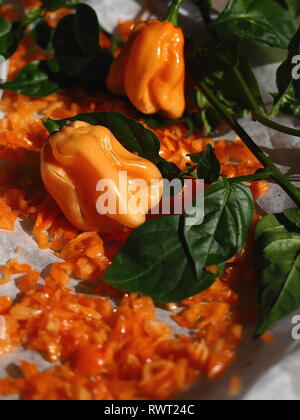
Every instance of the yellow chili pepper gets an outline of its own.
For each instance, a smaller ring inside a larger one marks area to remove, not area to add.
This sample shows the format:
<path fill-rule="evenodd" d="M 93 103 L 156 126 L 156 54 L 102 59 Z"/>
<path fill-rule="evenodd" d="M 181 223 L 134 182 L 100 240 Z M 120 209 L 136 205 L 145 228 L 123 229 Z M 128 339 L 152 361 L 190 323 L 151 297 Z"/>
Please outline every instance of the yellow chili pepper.
<path fill-rule="evenodd" d="M 185 0 L 176 0 L 171 8 L 166 21 L 152 20 L 138 23 L 122 51 L 112 64 L 108 75 L 107 82 L 108 89 L 116 94 L 126 95 L 135 107 L 144 114 L 152 114 L 160 112 L 163 116 L 173 119 L 181 118 L 185 109 L 184 85 L 185 77 L 184 44 L 184 36 L 182 30 L 176 26 L 180 4 Z"/>
<path fill-rule="evenodd" d="M 100 126 L 93 126 L 87 123 L 76 121 L 51 137 L 49 141 L 44 147 L 42 152 L 41 169 L 42 178 L 46 188 L 55 200 L 69 221 L 80 230 L 105 232 L 119 229 L 121 225 L 131 228 L 135 228 L 144 223 L 146 219 L 145 213 L 152 207 L 159 203 L 162 195 L 162 186 L 158 184 L 153 186 L 151 180 L 161 180 L 162 176 L 156 166 L 149 161 L 129 152 L 124 148 L 107 128 Z M 97 203 L 101 194 L 95 190 L 99 181 L 109 179 L 113 184 L 113 192 L 117 204 L 116 209 L 126 209 L 125 214 L 114 213 L 100 214 L 97 210 Z M 136 178 L 146 182 L 147 188 L 145 192 L 147 199 L 141 212 L 137 214 L 134 210 L 127 206 L 124 200 L 129 200 L 135 192 L 130 191 L 130 186 Z M 119 173 L 127 171 L 127 186 L 129 195 L 123 193 L 125 187 L 120 185 Z"/>

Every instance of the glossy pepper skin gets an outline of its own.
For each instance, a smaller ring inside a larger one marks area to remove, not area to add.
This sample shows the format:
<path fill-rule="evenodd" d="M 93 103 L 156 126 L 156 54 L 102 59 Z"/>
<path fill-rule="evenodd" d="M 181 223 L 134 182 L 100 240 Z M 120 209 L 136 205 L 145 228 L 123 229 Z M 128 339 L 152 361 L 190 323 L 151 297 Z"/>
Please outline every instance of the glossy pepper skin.
<path fill-rule="evenodd" d="M 87 123 L 77 121 L 53 135 L 43 148 L 41 160 L 41 174 L 45 187 L 55 200 L 68 220 L 80 230 L 105 232 L 118 231 L 122 225 L 134 229 L 146 221 L 145 213 L 151 206 L 159 203 L 162 193 L 162 186 L 151 186 L 152 179 L 162 180 L 162 176 L 156 166 L 150 162 L 136 155 L 129 152 L 124 148 L 107 128 L 100 126 L 93 126 Z M 108 214 L 104 215 L 98 213 L 96 204 L 101 193 L 96 191 L 96 186 L 101 179 L 108 179 L 114 182 L 118 209 L 126 198 L 120 193 L 119 171 L 127 171 L 128 185 L 135 179 L 141 179 L 147 182 L 148 188 L 148 202 L 142 213 L 136 214 L 129 211 L 125 214 Z"/>
<path fill-rule="evenodd" d="M 160 113 L 165 117 L 173 119 L 181 118 L 185 109 L 184 85 L 185 77 L 184 44 L 184 36 L 182 30 L 174 26 L 173 22 L 162 22 L 158 20 L 150 20 L 137 24 L 127 43 L 120 54 L 114 61 L 111 66 L 107 80 L 108 89 L 116 94 L 127 96 L 132 103 L 141 113 L 148 114 Z"/>

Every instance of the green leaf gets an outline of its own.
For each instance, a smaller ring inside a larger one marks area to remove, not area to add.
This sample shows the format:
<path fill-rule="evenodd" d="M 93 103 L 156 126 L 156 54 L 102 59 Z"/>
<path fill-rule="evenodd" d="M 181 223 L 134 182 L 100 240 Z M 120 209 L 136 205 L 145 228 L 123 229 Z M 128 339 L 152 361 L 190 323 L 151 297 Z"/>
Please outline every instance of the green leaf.
<path fill-rule="evenodd" d="M 219 179 L 221 170 L 221 165 L 215 154 L 213 147 L 209 144 L 206 148 L 204 152 L 192 154 L 187 155 L 192 159 L 190 160 L 197 165 L 197 174 L 199 179 L 204 179 L 206 184 L 211 184 L 215 182 Z"/>
<path fill-rule="evenodd" d="M 282 96 L 276 95 L 274 95 L 275 104 L 274 105 L 273 112 L 273 116 L 277 114 L 279 110 L 285 114 L 295 116 L 295 117 L 300 119 L 300 102 L 296 95 L 295 89 L 291 83 L 285 92 Z"/>
<path fill-rule="evenodd" d="M 278 0 L 279 4 L 283 5 L 283 6 L 287 7 L 292 17 L 297 18 L 300 14 L 300 1 L 298 0 Z"/>
<path fill-rule="evenodd" d="M 210 288 L 214 284 L 217 279 L 221 277 L 223 273 L 225 268 L 225 264 L 216 267 L 216 272 L 214 275 L 205 269 L 199 273 L 197 278 L 193 281 L 187 282 L 187 280 L 183 275 L 180 281 L 173 290 L 166 292 L 168 293 L 163 295 L 156 301 L 162 303 L 179 302 L 185 299 L 192 297 L 201 292 Z"/>
<path fill-rule="evenodd" d="M 300 233 L 300 211 L 297 209 L 293 209 L 283 213 L 279 214 L 275 214 L 269 215 L 261 219 L 257 226 L 256 233 L 256 239 L 259 240 L 263 234 L 269 231 L 275 231 L 286 232 L 287 231 Z"/>
<path fill-rule="evenodd" d="M 76 12 L 74 16 L 74 31 L 77 43 L 82 53 L 86 55 L 90 55 L 94 56 L 98 54 L 101 49 L 99 45 L 100 28 L 98 20 L 97 15 L 94 9 L 87 5 L 83 4 L 79 4 L 76 8 Z"/>
<path fill-rule="evenodd" d="M 34 7 L 36 8 L 30 9 L 22 23 L 24 26 L 24 27 L 33 23 L 40 19 L 42 11 L 43 10 L 39 7 Z"/>
<path fill-rule="evenodd" d="M 30 10 L 26 17 L 22 21 L 18 22 L 12 22 L 1 17 L 0 18 L 0 54 L 6 58 L 8 58 L 15 53 L 18 47 L 24 36 L 25 30 L 27 26 L 38 19 L 42 10 L 38 7 Z"/>
<path fill-rule="evenodd" d="M 271 215 L 264 218 L 259 222 L 257 229 L 256 250 L 259 275 L 258 289 L 260 304 L 260 310 L 256 336 L 260 336 L 262 334 L 280 320 L 291 314 L 300 307 L 300 289 L 299 285 L 300 277 L 300 209 L 294 209 L 278 215 Z"/>
<path fill-rule="evenodd" d="M 180 230 L 181 216 L 170 216 L 150 220 L 133 232 L 121 250 L 104 276 L 104 280 L 115 287 L 128 292 L 138 292 L 151 297 L 157 302 L 163 303 L 167 302 L 180 301 L 190 297 L 206 289 L 212 285 L 216 278 L 222 271 L 222 266 L 215 276 L 203 270 L 201 278 L 196 279 L 193 269 L 185 253 L 184 246 L 181 241 L 179 232 Z"/>
<path fill-rule="evenodd" d="M 61 8 L 72 8 L 77 5 L 80 1 L 81 0 L 41 0 L 41 1 L 43 8 L 49 11 L 55 11 Z"/>
<path fill-rule="evenodd" d="M 166 302 L 179 301 L 192 296 L 210 287 L 218 276 L 222 274 L 225 262 L 237 253 L 245 244 L 254 211 L 254 203 L 250 189 L 241 184 L 231 184 L 224 179 L 205 191 L 205 216 L 202 224 L 201 216 L 189 210 L 188 214 L 194 218 L 183 216 L 171 216 L 152 219 L 134 231 L 119 253 L 106 273 L 104 280 L 115 287 L 130 292 L 138 292 L 151 297 L 158 302 Z M 205 267 L 215 265 L 219 268 L 214 276 L 208 272 Z"/>
<path fill-rule="evenodd" d="M 133 232 L 115 259 L 106 274 L 104 280 L 115 287 L 126 291 L 137 292 L 150 296 L 158 302 L 166 302 L 179 301 L 194 295 L 210 287 L 218 276 L 222 274 L 226 260 L 232 257 L 244 246 L 254 211 L 254 203 L 249 189 L 241 184 L 230 185 L 227 181 L 221 181 L 205 191 L 205 216 L 202 225 L 195 214 L 190 227 L 187 216 L 170 216 L 150 220 Z M 204 269 L 212 264 L 218 266 L 217 274 L 213 275 Z M 172 266 L 172 276 L 169 275 Z"/>
<path fill-rule="evenodd" d="M 54 29 L 49 26 L 45 18 L 45 17 L 42 16 L 29 26 L 29 32 L 32 39 L 36 42 L 38 46 L 47 52 L 54 52 L 53 42 L 54 30 Z"/>
<path fill-rule="evenodd" d="M 4 56 L 5 58 L 9 58 L 17 50 L 18 46 L 24 35 L 25 28 L 22 22 L 11 22 L 1 17 L 0 18 L 0 55 Z"/>
<path fill-rule="evenodd" d="M 175 164 L 168 162 L 159 155 L 160 147 L 160 143 L 156 135 L 152 131 L 147 129 L 141 124 L 123 114 L 116 112 L 101 112 L 99 113 L 94 113 L 80 114 L 72 118 L 56 121 L 48 119 L 43 122 L 51 135 L 60 130 L 69 122 L 76 121 L 83 121 L 93 125 L 101 125 L 107 127 L 127 150 L 149 160 L 158 166 L 163 176 L 164 177 L 175 176 L 180 172 Z"/>
<path fill-rule="evenodd" d="M 80 77 L 81 74 L 86 67 L 87 63 L 91 61 L 93 57 L 87 56 L 81 50 L 76 40 L 75 33 L 75 15 L 68 15 L 59 22 L 57 26 L 53 37 L 53 41 L 55 53 L 55 56 L 61 68 L 62 72 L 71 77 Z"/>
<path fill-rule="evenodd" d="M 58 24 L 54 34 L 53 41 L 56 58 L 63 74 L 70 77 L 73 81 L 74 85 L 82 84 L 91 89 L 104 87 L 107 74 L 113 57 L 109 50 L 101 48 L 99 41 L 100 27 L 95 11 L 87 5 L 79 4 L 76 8 L 76 12 L 65 17 Z"/>
<path fill-rule="evenodd" d="M 297 29 L 297 21 L 291 17 L 289 12 L 282 7 L 273 0 L 265 0 L 261 1 L 253 0 L 230 0 L 225 9 L 211 27 L 217 31 L 238 37 L 240 39 L 246 39 L 260 44 L 282 49 L 287 49 L 290 41 Z"/>
<path fill-rule="evenodd" d="M 47 96 L 59 90 L 59 87 L 56 83 L 49 80 L 48 76 L 41 68 L 41 63 L 36 61 L 29 64 L 22 69 L 16 78 L 12 81 L 7 82 L 1 85 L 1 89 L 11 90 L 24 95 L 37 98 Z"/>
<path fill-rule="evenodd" d="M 185 234 L 186 242 L 191 256 L 196 265 L 196 272 L 200 272 L 205 267 L 223 264 L 239 252 L 245 245 L 254 214 L 254 200 L 251 192 L 247 185 L 230 183 L 227 179 L 223 179 L 205 190 L 205 214 L 203 223 L 199 225 L 187 226 Z"/>

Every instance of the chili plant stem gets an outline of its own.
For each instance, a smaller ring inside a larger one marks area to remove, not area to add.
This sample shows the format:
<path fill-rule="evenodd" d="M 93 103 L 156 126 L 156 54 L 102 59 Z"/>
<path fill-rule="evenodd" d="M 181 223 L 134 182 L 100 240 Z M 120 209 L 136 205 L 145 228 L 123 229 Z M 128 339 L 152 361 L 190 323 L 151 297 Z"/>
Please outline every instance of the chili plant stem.
<path fill-rule="evenodd" d="M 284 176 L 278 168 L 268 156 L 260 149 L 248 134 L 236 120 L 228 113 L 226 109 L 210 89 L 205 82 L 200 82 L 199 86 L 203 93 L 216 110 L 228 123 L 231 127 L 238 135 L 249 149 L 260 162 L 271 176 L 286 192 L 295 202 L 300 207 L 300 192 L 289 180 L 286 176 Z"/>
<path fill-rule="evenodd" d="M 252 93 L 240 72 L 238 68 L 233 66 L 233 72 L 236 78 L 243 90 L 250 105 L 253 119 L 270 128 L 292 136 L 300 137 L 300 131 L 296 129 L 282 125 L 268 118 L 262 114 L 254 97 Z"/>
<path fill-rule="evenodd" d="M 189 168 L 183 171 L 179 174 L 179 177 L 182 178 L 185 176 L 193 176 L 193 174 L 197 168 L 198 166 L 199 165 L 194 165 L 189 167 L 187 167 Z"/>
<path fill-rule="evenodd" d="M 165 20 L 165 21 L 170 22 L 172 22 L 175 27 L 178 27 L 179 25 L 179 12 L 181 5 L 186 1 L 184 0 L 173 0 L 173 2 L 169 9 L 167 16 Z"/>
<path fill-rule="evenodd" d="M 227 178 L 229 182 L 234 183 L 247 182 L 264 180 L 272 178 L 272 174 L 270 171 L 266 170 L 262 170 L 262 171 L 256 173 L 256 174 L 244 176 L 237 177 L 231 178 Z"/>

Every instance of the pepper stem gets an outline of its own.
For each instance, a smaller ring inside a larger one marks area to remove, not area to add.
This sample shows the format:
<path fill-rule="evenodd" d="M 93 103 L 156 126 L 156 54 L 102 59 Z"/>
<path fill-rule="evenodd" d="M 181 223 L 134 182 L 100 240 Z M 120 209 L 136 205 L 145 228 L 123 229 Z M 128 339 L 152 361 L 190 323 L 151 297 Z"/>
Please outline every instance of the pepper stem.
<path fill-rule="evenodd" d="M 270 128 L 292 136 L 300 137 L 300 130 L 284 126 L 276 122 L 271 120 L 262 113 L 261 113 L 259 108 L 252 93 L 241 74 L 238 68 L 235 65 L 233 68 L 233 72 L 236 78 L 243 90 L 250 105 L 253 119 Z"/>
<path fill-rule="evenodd" d="M 179 26 L 179 21 L 178 23 L 179 17 L 179 12 L 181 5 L 186 1 L 184 0 L 173 0 L 172 4 L 169 9 L 167 16 L 165 20 L 166 22 L 170 22 L 173 23 L 174 26 L 177 27 Z"/>
<path fill-rule="evenodd" d="M 248 148 L 260 162 L 264 167 L 268 175 L 267 178 L 271 177 L 279 184 L 294 201 L 300 207 L 300 190 L 293 185 L 285 175 L 283 175 L 279 169 L 267 155 L 259 148 L 249 135 L 232 116 L 228 113 L 226 109 L 219 100 L 210 89 L 205 82 L 201 82 L 199 86 L 202 92 L 215 109 L 224 119 L 239 136 Z"/>

